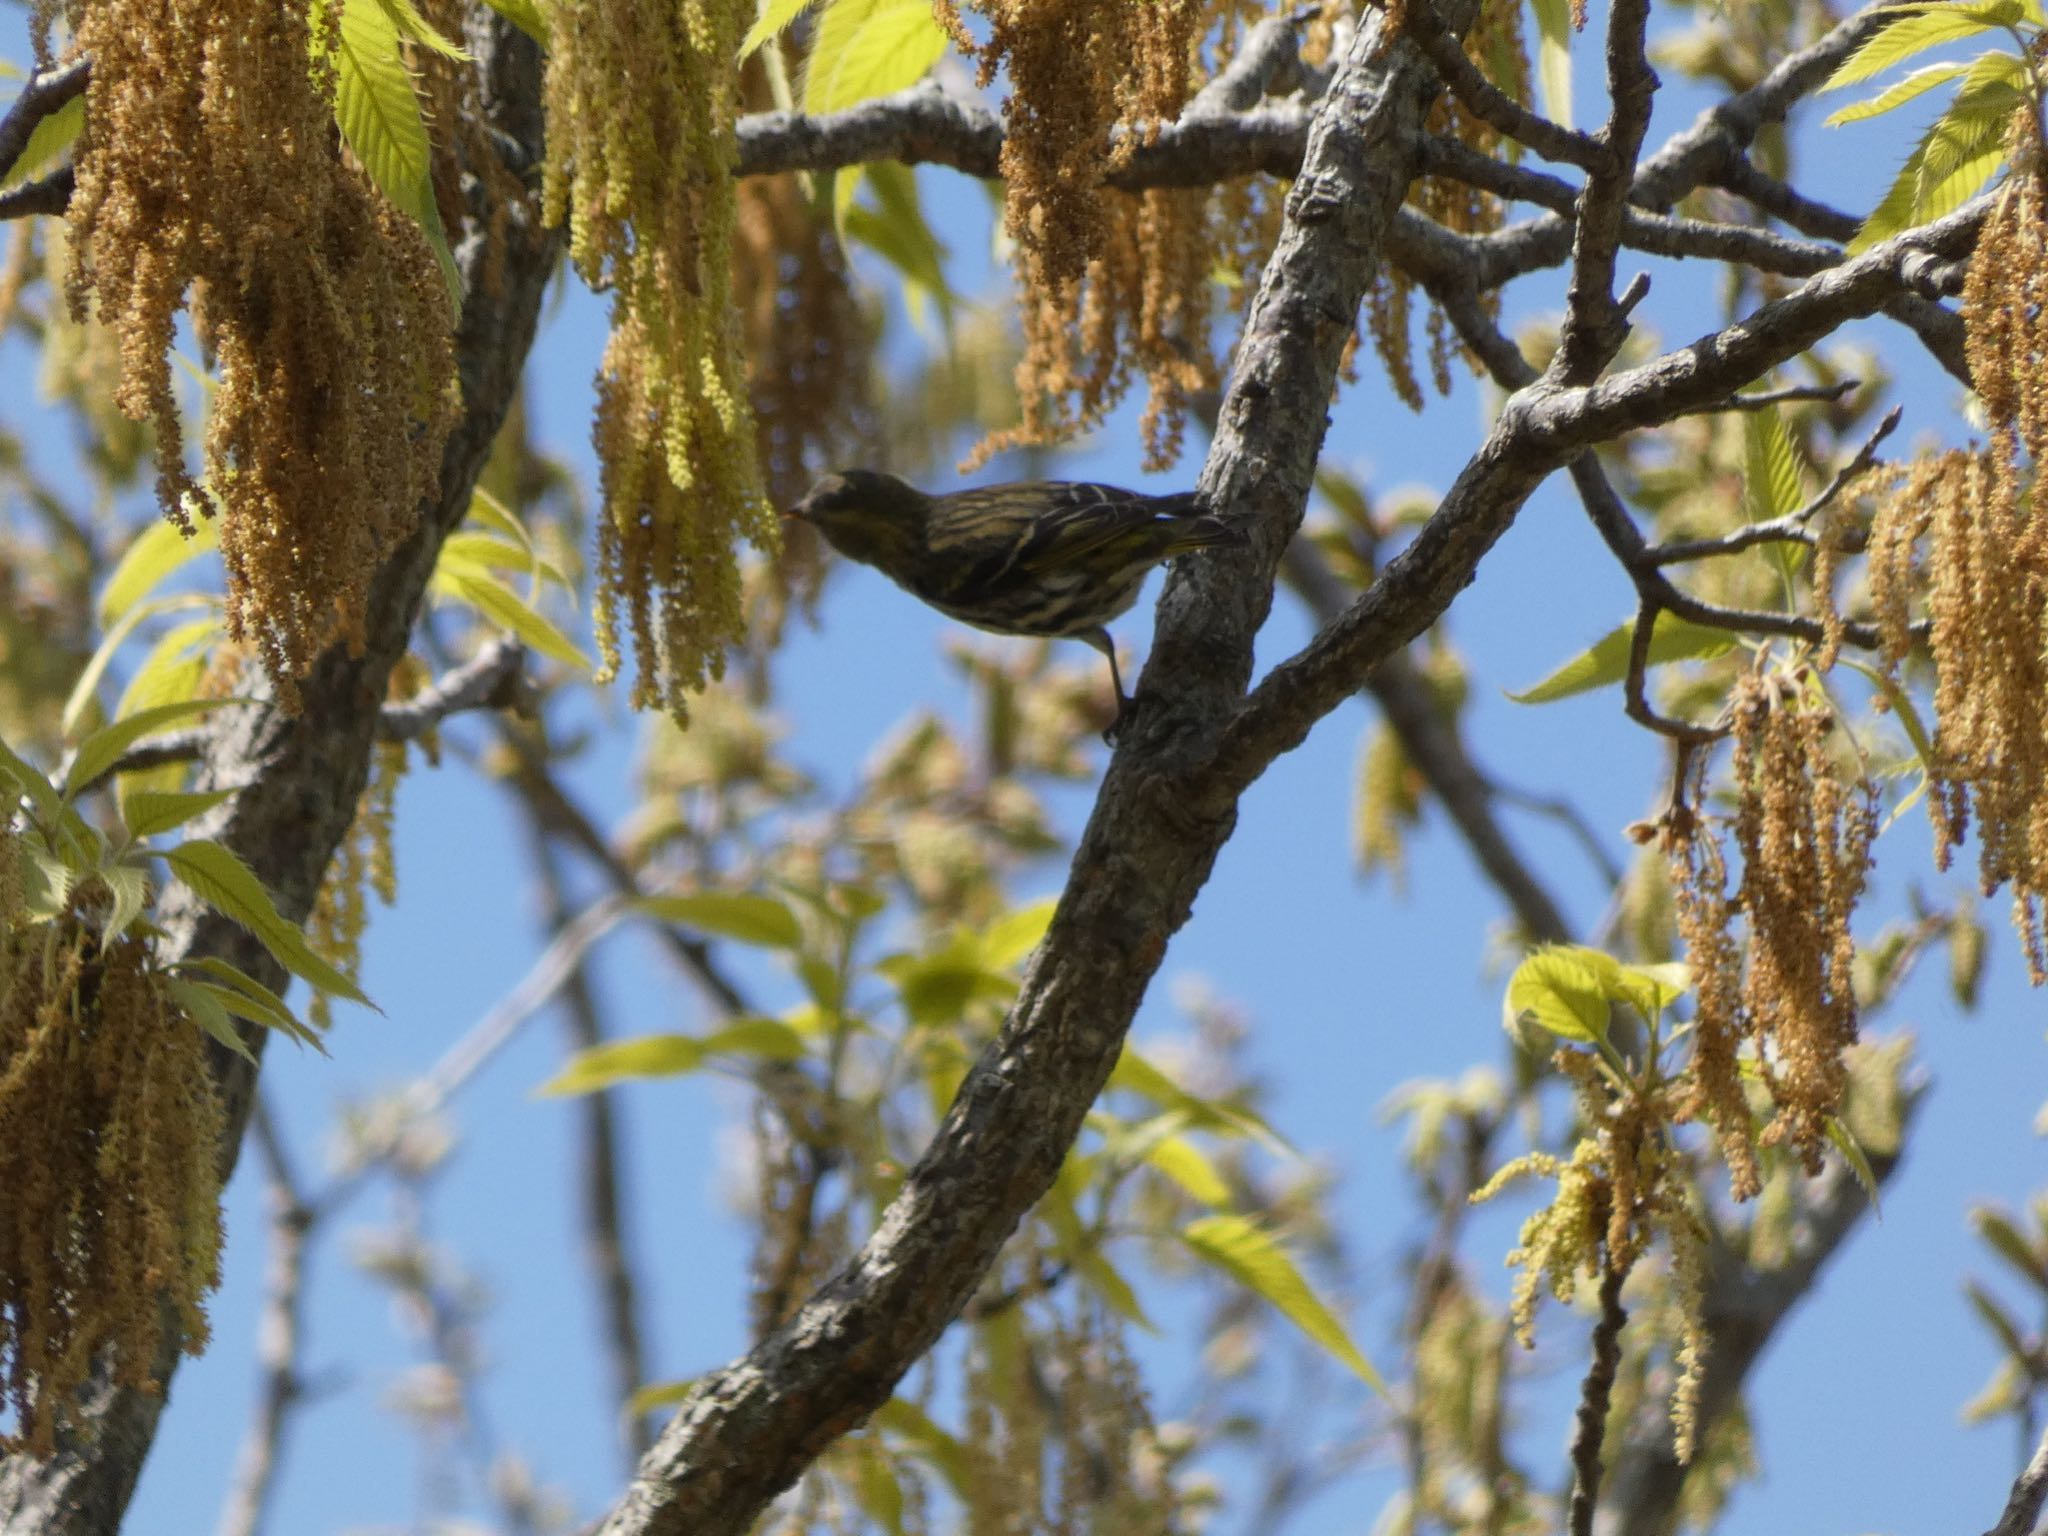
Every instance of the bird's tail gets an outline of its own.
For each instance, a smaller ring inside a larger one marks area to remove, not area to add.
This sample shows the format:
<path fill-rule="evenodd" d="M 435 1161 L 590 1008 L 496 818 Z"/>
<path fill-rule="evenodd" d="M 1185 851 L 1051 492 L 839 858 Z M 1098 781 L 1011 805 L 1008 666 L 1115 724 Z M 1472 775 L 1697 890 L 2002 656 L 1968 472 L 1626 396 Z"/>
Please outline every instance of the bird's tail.
<path fill-rule="evenodd" d="M 1157 498 L 1157 510 L 1175 521 L 1171 549 L 1173 553 L 1213 547 L 1241 547 L 1248 543 L 1248 536 L 1244 530 L 1211 514 L 1207 503 L 1195 491 Z"/>

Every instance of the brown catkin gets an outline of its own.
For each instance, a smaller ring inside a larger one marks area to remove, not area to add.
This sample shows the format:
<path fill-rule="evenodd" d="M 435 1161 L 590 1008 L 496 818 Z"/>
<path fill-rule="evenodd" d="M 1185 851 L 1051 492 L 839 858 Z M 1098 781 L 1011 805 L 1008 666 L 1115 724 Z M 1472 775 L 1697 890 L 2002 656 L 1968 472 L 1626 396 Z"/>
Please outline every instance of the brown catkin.
<path fill-rule="evenodd" d="M 427 239 L 345 159 L 333 118 L 331 58 L 316 49 L 307 6 L 250 0 L 195 6 L 174 0 L 78 0 L 68 8 L 79 50 L 95 60 L 68 219 L 73 255 L 66 288 L 75 315 L 91 306 L 120 339 L 118 406 L 155 430 L 160 506 L 183 527 L 195 511 L 221 514 L 230 635 L 253 645 L 288 704 L 297 679 L 335 638 L 361 643 L 370 576 L 415 526 L 422 499 L 434 491 L 454 403 L 450 299 Z M 199 479 L 187 470 L 169 360 L 176 314 L 190 299 L 198 335 L 216 357 L 219 386 L 210 404 Z M 313 10 L 331 39 L 333 12 Z"/>

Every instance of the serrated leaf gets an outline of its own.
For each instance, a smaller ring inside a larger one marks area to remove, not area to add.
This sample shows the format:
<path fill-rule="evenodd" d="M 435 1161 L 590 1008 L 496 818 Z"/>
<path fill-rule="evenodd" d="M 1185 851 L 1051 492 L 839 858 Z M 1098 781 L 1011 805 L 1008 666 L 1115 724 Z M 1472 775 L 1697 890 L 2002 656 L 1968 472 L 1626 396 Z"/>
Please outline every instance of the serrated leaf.
<path fill-rule="evenodd" d="M 114 898 L 106 923 L 105 935 L 110 940 L 125 932 L 146 907 L 149 894 L 149 884 L 146 872 L 134 865 L 116 861 L 103 865 L 97 872 Z"/>
<path fill-rule="evenodd" d="M 764 894 L 741 892 L 701 892 L 688 894 L 644 897 L 632 902 L 632 909 L 660 921 L 674 923 L 754 945 L 793 950 L 802 942 L 802 929 L 794 913 L 781 900 Z"/>
<path fill-rule="evenodd" d="M 1247 1217 L 1234 1214 L 1219 1214 L 1198 1219 L 1181 1230 L 1180 1237 L 1195 1255 L 1226 1272 L 1271 1304 L 1308 1337 L 1384 1397 L 1389 1395 L 1385 1381 L 1358 1349 L 1333 1311 L 1316 1295 L 1287 1253 L 1270 1234 Z"/>
<path fill-rule="evenodd" d="M 199 984 L 171 977 L 165 983 L 167 993 L 191 1021 L 219 1043 L 253 1064 L 257 1060 L 234 1026 L 231 1016 L 215 994 Z"/>
<path fill-rule="evenodd" d="M 1832 127 L 1870 119 L 1891 111 L 1932 89 L 1963 74 L 1970 66 L 1962 61 L 1923 66 L 1888 87 L 1877 96 L 1839 109 L 1824 120 L 1824 126 Z"/>
<path fill-rule="evenodd" d="M 300 928 L 277 912 L 273 899 L 252 870 L 227 846 L 211 840 L 192 840 L 157 853 L 188 888 L 214 908 L 249 930 L 287 970 L 326 992 L 367 1007 L 375 1006 L 352 980 L 313 950 Z"/>
<path fill-rule="evenodd" d="M 1822 87 L 1823 92 L 1835 90 L 1874 76 L 1898 62 L 1938 44 L 2015 24 L 2024 14 L 2018 0 L 1989 0 L 1982 4 L 1943 4 L 1920 7 L 1897 7 L 1899 17 L 1867 41 L 1845 60 Z"/>
<path fill-rule="evenodd" d="M 1962 204 L 2003 161 L 2006 123 L 2022 96 L 2016 88 L 2010 55 L 1994 53 L 1979 57 L 1944 114 L 1925 131 L 1884 196 L 1849 245 L 1855 253 Z"/>
<path fill-rule="evenodd" d="M 485 0 L 486 5 L 544 48 L 549 42 L 549 26 L 545 12 L 536 0 Z"/>
<path fill-rule="evenodd" d="M 803 102 L 806 114 L 822 116 L 906 88 L 922 78 L 945 50 L 950 37 L 934 18 L 930 0 L 829 0 L 817 26 L 806 65 Z"/>
<path fill-rule="evenodd" d="M 238 791 L 233 789 L 199 792 L 140 792 L 128 797 L 122 805 L 124 823 L 132 838 L 144 839 L 180 826 L 233 797 Z"/>
<path fill-rule="evenodd" d="M 786 30 L 815 0 L 762 0 L 757 17 L 741 43 L 740 57 L 743 61 L 771 39 Z"/>
<path fill-rule="evenodd" d="M 253 1011 L 243 1015 L 268 1026 L 283 1029 L 325 1051 L 315 1032 L 299 1020 L 280 995 L 230 962 L 216 956 L 200 956 L 181 963 L 180 970 L 200 971 L 228 990 L 239 993 Z"/>
<path fill-rule="evenodd" d="M 206 617 L 173 626 L 158 637 L 135 670 L 114 709 L 115 718 L 124 718 L 146 709 L 192 697 L 206 669 L 205 649 L 210 648 L 222 631 L 218 613 L 209 613 Z"/>
<path fill-rule="evenodd" d="M 1752 521 L 1760 522 L 1786 516 L 1798 510 L 1805 500 L 1802 477 L 1791 437 L 1778 408 L 1773 406 L 1743 412 L 1745 515 Z"/>
<path fill-rule="evenodd" d="M 1635 625 L 1624 623 L 1526 691 L 1507 693 L 1509 700 L 1524 704 L 1546 703 L 1621 682 L 1626 678 Z M 1660 609 L 1654 624 L 1646 664 L 1660 665 L 1683 661 L 1713 659 L 1732 649 L 1737 641 L 1727 631 L 1696 624 Z"/>
<path fill-rule="evenodd" d="M 509 631 L 531 650 L 586 671 L 591 667 L 587 657 L 562 631 L 503 582 L 477 567 L 459 565 L 451 569 L 437 568 L 430 586 L 440 595 L 464 602 L 498 626 Z"/>
<path fill-rule="evenodd" d="M 336 119 L 350 147 L 380 192 L 391 204 L 419 224 L 440 265 L 453 308 L 461 308 L 461 281 L 432 192 L 430 145 L 411 74 L 405 64 L 400 45 L 400 27 L 385 4 L 344 4 L 334 35 Z"/>
<path fill-rule="evenodd" d="M 98 620 L 103 628 L 111 625 L 177 569 L 218 547 L 219 524 L 216 518 L 194 517 L 192 534 L 188 537 L 167 519 L 157 518 L 127 547 L 103 589 L 98 606 Z"/>
<path fill-rule="evenodd" d="M 1826 1136 L 1843 1158 L 1846 1165 L 1871 1203 L 1873 1214 L 1881 1221 L 1880 1187 L 1867 1157 L 1844 1121 L 1835 1116 L 1827 1116 L 1823 1122 Z"/>
<path fill-rule="evenodd" d="M 135 744 L 172 726 L 244 700 L 228 698 L 177 701 L 145 709 L 110 724 L 88 735 L 78 746 L 66 778 L 66 799 L 75 792 L 73 787 L 91 784 L 108 770 Z"/>
<path fill-rule="evenodd" d="M 1531 0 L 1539 31 L 1538 75 L 1539 95 L 1544 115 L 1568 128 L 1572 118 L 1572 85 L 1570 51 L 1572 25 L 1568 0 Z"/>
<path fill-rule="evenodd" d="M 401 36 L 445 58 L 459 62 L 469 62 L 471 57 L 464 49 L 437 30 L 410 0 L 377 0 Z"/>

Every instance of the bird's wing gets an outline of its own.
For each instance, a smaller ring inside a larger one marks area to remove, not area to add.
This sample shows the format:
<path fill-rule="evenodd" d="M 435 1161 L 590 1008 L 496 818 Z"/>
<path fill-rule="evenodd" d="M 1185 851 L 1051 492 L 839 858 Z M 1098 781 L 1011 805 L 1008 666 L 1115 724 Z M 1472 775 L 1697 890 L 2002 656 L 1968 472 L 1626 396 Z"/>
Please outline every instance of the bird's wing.
<path fill-rule="evenodd" d="M 1027 537 L 1021 540 L 1012 568 L 1025 573 L 1058 569 L 1116 542 L 1134 543 L 1132 536 L 1142 530 L 1159 529 L 1163 533 L 1177 525 L 1180 499 L 1151 497 L 1106 485 L 1070 482 L 1039 487 L 1039 508 Z M 1166 542 L 1162 540 L 1158 553 L 1164 553 Z"/>

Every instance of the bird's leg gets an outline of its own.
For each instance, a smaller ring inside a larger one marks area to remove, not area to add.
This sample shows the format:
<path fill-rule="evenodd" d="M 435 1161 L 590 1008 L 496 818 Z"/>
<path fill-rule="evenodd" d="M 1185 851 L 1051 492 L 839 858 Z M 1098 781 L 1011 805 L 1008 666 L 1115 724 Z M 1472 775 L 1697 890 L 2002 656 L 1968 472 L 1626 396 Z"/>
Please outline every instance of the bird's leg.
<path fill-rule="evenodd" d="M 1099 627 L 1077 637 L 1102 653 L 1108 661 L 1117 702 L 1117 715 L 1103 733 L 1105 744 L 1114 747 L 1123 726 L 1135 709 L 1134 701 L 1126 695 L 1122 685 L 1113 642 L 1106 628 Z"/>

